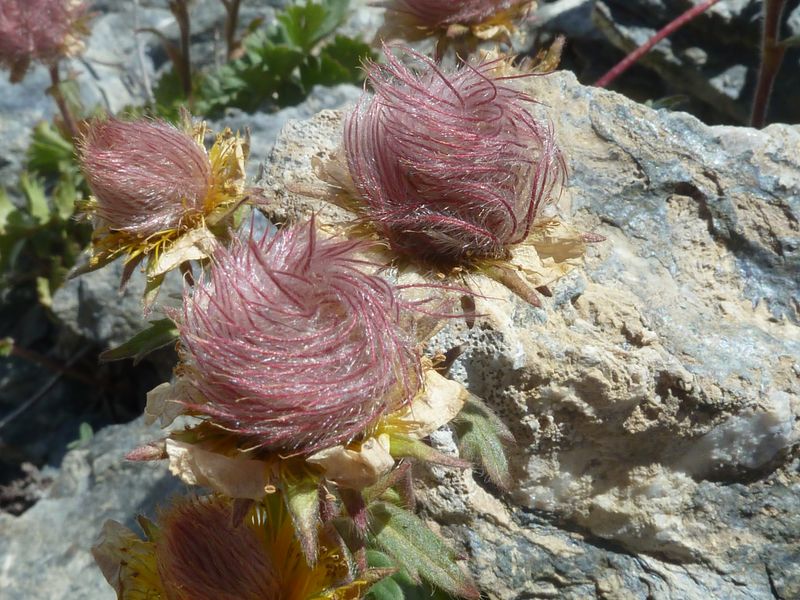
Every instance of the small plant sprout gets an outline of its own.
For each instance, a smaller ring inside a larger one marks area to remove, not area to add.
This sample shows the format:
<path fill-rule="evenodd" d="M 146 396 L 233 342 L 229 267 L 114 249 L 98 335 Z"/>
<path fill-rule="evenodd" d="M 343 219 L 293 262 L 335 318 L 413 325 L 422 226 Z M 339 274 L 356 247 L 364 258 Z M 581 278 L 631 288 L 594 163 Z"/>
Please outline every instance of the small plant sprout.
<path fill-rule="evenodd" d="M 245 199 L 245 164 L 248 143 L 227 130 L 218 136 L 211 149 L 207 151 L 203 143 L 206 133 L 205 124 L 192 128 L 187 118 L 185 131 L 162 121 L 143 119 L 129 122 L 111 118 L 102 118 L 91 122 L 80 146 L 80 163 L 93 196 L 84 208 L 93 218 L 95 227 L 91 257 L 87 266 L 76 273 L 97 269 L 124 255 L 126 262 L 123 287 L 137 265 L 146 259 L 148 286 L 146 293 L 146 305 L 151 301 L 166 272 L 176 267 L 187 268 L 187 261 L 205 259 L 213 249 L 218 237 L 227 235 L 231 214 Z"/>
<path fill-rule="evenodd" d="M 537 3 L 530 0 L 459 0 L 448 2 L 437 0 L 387 0 L 378 4 L 386 8 L 385 23 L 376 36 L 380 40 L 401 39 L 407 41 L 414 41 L 430 37 L 438 37 L 437 56 L 441 57 L 451 44 L 456 44 L 457 53 L 463 58 L 474 52 L 479 42 L 488 41 L 510 44 L 512 37 L 517 31 L 515 22 L 524 17 Z"/>
<path fill-rule="evenodd" d="M 10 80 L 14 83 L 21 81 L 32 63 L 40 63 L 48 68 L 52 84 L 50 91 L 60 110 L 66 129 L 74 139 L 77 135 L 77 126 L 60 88 L 59 64 L 62 59 L 77 55 L 84 50 L 83 37 L 88 34 L 88 22 L 87 3 L 76 0 L 4 0 L 0 5 L 0 64 L 10 71 Z"/>
<path fill-rule="evenodd" d="M 219 496 L 177 499 L 159 515 L 157 524 L 140 516 L 139 522 L 146 535 L 144 540 L 116 521 L 107 521 L 93 553 L 107 580 L 116 590 L 118 600 L 136 600 L 147 598 L 182 600 L 342 600 L 361 598 L 373 580 L 380 578 L 381 572 L 369 571 L 358 578 L 354 577 L 345 552 L 330 533 L 320 532 L 320 559 L 313 565 L 307 564 L 295 536 L 290 517 L 276 494 L 259 503 L 237 503 Z"/>
<path fill-rule="evenodd" d="M 415 61 L 414 67 L 405 66 L 399 55 L 386 50 L 386 65 L 371 64 L 367 75 L 375 95 L 365 97 L 345 118 L 343 147 L 337 161 L 347 163 L 344 169 L 334 160 L 322 174 L 353 197 L 349 205 L 389 243 L 394 253 L 449 273 L 476 269 L 502 282 L 533 304 L 539 301 L 533 289 L 563 274 L 564 260 L 549 261 L 535 253 L 536 244 L 550 246 L 563 230 L 552 218 L 543 218 L 542 209 L 558 200 L 566 175 L 566 162 L 557 145 L 552 124 L 531 113 L 533 99 L 512 85 L 523 75 L 503 58 L 488 58 L 446 70 L 408 48 L 400 52 Z M 581 255 L 583 241 L 575 238 L 570 255 Z"/>

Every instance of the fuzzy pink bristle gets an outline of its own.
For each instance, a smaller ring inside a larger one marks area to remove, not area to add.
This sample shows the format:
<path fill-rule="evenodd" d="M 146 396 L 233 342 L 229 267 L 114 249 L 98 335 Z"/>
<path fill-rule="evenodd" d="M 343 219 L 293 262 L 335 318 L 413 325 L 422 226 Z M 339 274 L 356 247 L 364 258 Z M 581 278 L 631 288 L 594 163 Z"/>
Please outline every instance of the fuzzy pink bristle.
<path fill-rule="evenodd" d="M 61 59 L 67 49 L 68 40 L 79 19 L 85 16 L 87 11 L 86 3 L 72 0 L 3 0 L 0 4 L 0 63 L 13 70 L 34 60 L 50 65 Z"/>
<path fill-rule="evenodd" d="M 80 161 L 88 183 L 97 201 L 97 214 L 113 230 L 125 231 L 143 237 L 178 227 L 186 217 L 201 213 L 212 182 L 210 162 L 204 150 L 189 135 L 162 121 L 141 119 L 129 122 L 108 118 L 93 121 L 80 147 Z"/>
<path fill-rule="evenodd" d="M 215 497 L 179 500 L 160 516 L 160 535 L 156 542 L 157 567 L 162 584 L 169 600 L 278 600 L 283 597 L 280 577 L 259 534 L 245 523 L 233 523 L 233 509 L 228 501 Z"/>
<path fill-rule="evenodd" d="M 387 11 L 410 16 L 418 23 L 429 28 L 439 28 L 454 24 L 470 25 L 481 23 L 500 12 L 512 9 L 518 6 L 527 4 L 530 0 L 453 0 L 449 1 L 435 0 L 390 0 L 381 4 Z"/>
<path fill-rule="evenodd" d="M 189 380 L 199 398 L 186 404 L 218 425 L 246 438 L 252 446 L 295 453 L 308 453 L 352 440 L 388 411 L 409 403 L 421 384 L 419 357 L 401 323 L 404 305 L 395 288 L 383 278 L 366 272 L 367 265 L 357 257 L 363 243 L 319 237 L 312 222 L 282 230 L 272 238 L 247 238 L 216 254 L 209 278 L 186 294 L 179 328 Z"/>
<path fill-rule="evenodd" d="M 350 173 L 365 206 L 367 216 L 397 251 L 422 258 L 457 263 L 469 258 L 498 258 L 526 238 L 541 208 L 556 196 L 565 177 L 565 161 L 555 142 L 552 124 L 535 119 L 528 108 L 532 100 L 495 74 L 499 61 L 478 62 L 447 71 L 428 58 L 404 48 L 401 52 L 415 60 L 415 68 L 409 68 L 390 49 L 386 49 L 386 65 L 372 64 L 367 75 L 375 96 L 362 98 L 360 104 L 346 117 L 344 146 Z"/>

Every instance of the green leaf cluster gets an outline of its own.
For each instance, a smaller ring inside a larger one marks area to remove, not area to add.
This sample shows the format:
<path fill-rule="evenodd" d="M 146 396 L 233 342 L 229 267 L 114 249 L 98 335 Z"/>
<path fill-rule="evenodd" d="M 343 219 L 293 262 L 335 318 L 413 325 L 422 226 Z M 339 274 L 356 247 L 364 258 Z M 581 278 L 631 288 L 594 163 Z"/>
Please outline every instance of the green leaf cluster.
<path fill-rule="evenodd" d="M 34 128 L 27 156 L 27 169 L 20 174 L 17 189 L 19 201 L 15 203 L 5 189 L 0 188 L 0 286 L 5 294 L 21 286 L 35 291 L 43 305 L 49 305 L 51 295 L 63 282 L 68 272 L 89 240 L 90 230 L 87 225 L 78 223 L 74 218 L 75 203 L 86 195 L 85 183 L 77 165 L 73 144 L 48 123 L 42 122 Z"/>
<path fill-rule="evenodd" d="M 277 15 L 275 22 L 250 33 L 244 40 L 242 56 L 209 73 L 195 74 L 192 112 L 211 117 L 219 116 L 227 107 L 235 107 L 249 112 L 276 109 L 298 104 L 306 98 L 315 85 L 334 85 L 342 83 L 362 83 L 364 76 L 360 66 L 364 60 L 375 57 L 368 44 L 342 35 L 334 35 L 347 16 L 349 0 L 306 0 L 304 4 L 291 5 Z M 159 81 L 154 93 L 159 114 L 167 118 L 175 117 L 179 105 L 185 104 L 179 80 L 173 71 L 168 71 Z"/>

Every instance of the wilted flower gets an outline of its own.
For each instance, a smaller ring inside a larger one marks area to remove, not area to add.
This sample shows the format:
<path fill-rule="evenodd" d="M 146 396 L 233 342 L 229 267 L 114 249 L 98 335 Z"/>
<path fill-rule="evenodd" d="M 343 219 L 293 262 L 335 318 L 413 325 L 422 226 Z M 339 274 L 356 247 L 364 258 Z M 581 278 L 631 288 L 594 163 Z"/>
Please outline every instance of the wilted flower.
<path fill-rule="evenodd" d="M 184 364 L 182 368 L 193 392 L 185 402 L 195 413 L 206 416 L 211 422 L 246 439 L 249 446 L 290 453 L 308 453 L 350 440 L 369 429 L 383 414 L 409 404 L 420 387 L 420 360 L 411 340 L 401 327 L 402 303 L 395 288 L 384 279 L 366 272 L 367 263 L 357 255 L 364 245 L 358 242 L 320 238 L 312 222 L 280 231 L 273 238 L 248 239 L 216 254 L 209 278 L 185 294 L 183 315 L 179 322 Z"/>
<path fill-rule="evenodd" d="M 76 54 L 83 49 L 82 36 L 87 33 L 86 24 L 87 8 L 86 3 L 78 0 L 4 0 L 0 5 L 0 63 L 10 70 L 12 83 L 21 80 L 31 62 L 40 62 L 49 66 L 55 64 L 63 57 Z"/>
<path fill-rule="evenodd" d="M 345 120 L 344 149 L 350 174 L 365 215 L 388 240 L 396 251 L 432 262 L 459 265 L 486 259 L 508 259 L 512 247 L 526 241 L 542 208 L 557 196 L 565 176 L 565 161 L 555 142 L 551 123 L 538 121 L 530 112 L 531 98 L 510 86 L 508 80 L 518 75 L 503 75 L 506 63 L 500 59 L 469 63 L 453 70 L 443 70 L 430 59 L 405 49 L 418 62 L 412 70 L 387 49 L 387 65 L 371 64 L 368 78 L 376 94 L 363 100 Z"/>
<path fill-rule="evenodd" d="M 161 513 L 158 524 L 140 519 L 148 539 L 143 540 L 119 523 L 108 520 L 93 553 L 107 580 L 116 589 L 118 600 L 136 600 L 147 598 L 166 600 L 341 600 L 361 598 L 369 585 L 366 579 L 353 580 L 344 554 L 329 536 L 321 533 L 319 561 L 313 566 L 309 566 L 295 537 L 290 518 L 279 498 L 270 497 L 241 514 L 230 500 L 217 496 L 201 498 L 180 499 Z"/>
<path fill-rule="evenodd" d="M 456 0 L 445 2 L 438 0 L 387 0 L 379 4 L 387 9 L 384 25 L 378 35 L 380 39 L 391 39 L 398 38 L 412 41 L 431 36 L 440 36 L 440 51 L 449 39 L 471 36 L 477 40 L 509 41 L 510 36 L 517 30 L 513 22 L 531 9 L 535 2 L 531 0 Z"/>
<path fill-rule="evenodd" d="M 163 121 L 142 119 L 129 122 L 109 118 L 92 121 L 80 147 L 80 162 L 94 196 L 86 211 L 95 216 L 94 252 L 89 267 L 97 269 L 120 255 L 127 255 L 128 264 L 133 266 L 145 257 L 149 257 L 148 276 L 157 277 L 186 258 L 197 258 L 207 253 L 215 238 L 209 229 L 220 224 L 241 201 L 244 195 L 244 163 L 247 152 L 247 144 L 226 130 L 219 136 L 209 152 L 203 144 L 206 130 L 204 125 L 183 131 Z M 179 246 L 175 256 L 169 255 L 169 251 L 181 237 L 191 233 L 191 237 Z"/>

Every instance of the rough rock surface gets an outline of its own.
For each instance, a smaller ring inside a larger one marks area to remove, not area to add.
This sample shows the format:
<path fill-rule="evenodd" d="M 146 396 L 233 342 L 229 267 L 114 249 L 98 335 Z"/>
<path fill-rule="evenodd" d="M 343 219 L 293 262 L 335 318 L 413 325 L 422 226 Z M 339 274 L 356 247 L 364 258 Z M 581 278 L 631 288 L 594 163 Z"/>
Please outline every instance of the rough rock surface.
<path fill-rule="evenodd" d="M 659 44 L 639 62 L 653 69 L 675 90 L 699 99 L 734 122 L 748 123 L 759 63 L 760 25 L 763 1 L 759 0 L 729 0 L 717 4 Z M 612 44 L 627 53 L 645 42 L 661 28 L 693 5 L 700 5 L 702 0 L 597 0 L 594 4 L 594 21 Z M 800 121 L 800 110 L 795 100 L 800 84 L 797 67 L 800 62 L 800 48 L 788 51 L 775 87 L 769 120 L 793 123 Z M 788 37 L 800 34 L 800 4 L 795 0 L 788 0 L 782 37 Z"/>
<path fill-rule="evenodd" d="M 708 127 L 687 114 L 655 111 L 613 93 L 580 86 L 568 72 L 528 81 L 527 85 L 552 120 L 570 162 L 571 180 L 560 210 L 577 228 L 603 234 L 608 240 L 592 247 L 584 265 L 554 285 L 543 309 L 531 308 L 491 282 L 474 275 L 474 283 L 490 300 L 478 298 L 478 311 L 488 314 L 472 328 L 451 324 L 432 342 L 432 350 L 467 344 L 451 373 L 495 407 L 515 434 L 516 488 L 506 497 L 454 473 L 432 473 L 426 499 L 428 514 L 463 544 L 487 593 L 496 598 L 567 597 L 658 597 L 793 598 L 800 594 L 797 443 L 800 439 L 800 339 L 797 274 L 800 263 L 800 128 L 776 124 L 762 131 L 731 127 Z M 325 111 L 310 121 L 289 124 L 273 151 L 267 185 L 298 215 L 314 203 L 290 191 L 314 186 L 310 158 L 327 156 L 338 144 L 342 114 Z"/>
<path fill-rule="evenodd" d="M 127 451 L 159 435 L 158 429 L 145 427 L 141 418 L 125 426 L 111 426 L 99 433 L 84 447 L 73 450 L 67 454 L 47 495 L 19 518 L 0 512 L 0 588 L 4 600 L 29 600 L 43 598 L 50 600 L 111 600 L 115 595 L 94 563 L 89 551 L 106 519 L 115 519 L 138 531 L 134 516 L 141 513 L 153 515 L 156 506 L 180 491 L 181 487 L 162 465 L 146 465 L 124 461 L 123 456 Z"/>

